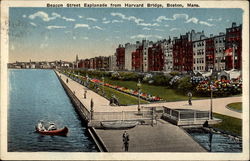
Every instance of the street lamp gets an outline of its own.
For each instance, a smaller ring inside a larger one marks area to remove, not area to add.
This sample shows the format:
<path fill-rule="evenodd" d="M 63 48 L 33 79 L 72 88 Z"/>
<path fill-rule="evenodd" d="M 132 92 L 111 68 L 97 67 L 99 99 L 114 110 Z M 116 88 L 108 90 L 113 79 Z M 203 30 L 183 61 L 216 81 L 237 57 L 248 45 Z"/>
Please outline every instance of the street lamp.
<path fill-rule="evenodd" d="M 213 86 L 212 88 L 213 84 L 212 80 L 210 80 L 210 93 L 211 91 L 210 96 L 210 119 L 213 119 Z"/>
<path fill-rule="evenodd" d="M 141 84 L 139 79 L 137 84 L 138 90 L 138 112 L 139 114 L 141 109 L 140 108 L 140 96 Z"/>
<path fill-rule="evenodd" d="M 102 86 L 103 84 L 102 90 L 103 96 L 104 94 L 104 77 L 102 76 L 101 80 L 102 78 Z"/>

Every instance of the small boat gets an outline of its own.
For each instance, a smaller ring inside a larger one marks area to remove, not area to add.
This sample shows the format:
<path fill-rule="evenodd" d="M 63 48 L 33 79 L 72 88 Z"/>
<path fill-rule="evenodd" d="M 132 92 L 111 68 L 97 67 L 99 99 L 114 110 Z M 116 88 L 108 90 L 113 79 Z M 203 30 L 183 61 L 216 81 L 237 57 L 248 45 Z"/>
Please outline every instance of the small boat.
<path fill-rule="evenodd" d="M 36 132 L 37 132 L 44 135 L 55 135 L 66 136 L 68 132 L 68 128 L 66 127 L 65 127 L 61 129 L 53 130 L 47 131 L 49 130 L 42 131 L 37 128 L 37 125 L 36 128 Z"/>
<path fill-rule="evenodd" d="M 135 127 L 138 123 L 138 121 L 102 121 L 101 124 L 105 129 L 124 129 L 131 128 Z"/>

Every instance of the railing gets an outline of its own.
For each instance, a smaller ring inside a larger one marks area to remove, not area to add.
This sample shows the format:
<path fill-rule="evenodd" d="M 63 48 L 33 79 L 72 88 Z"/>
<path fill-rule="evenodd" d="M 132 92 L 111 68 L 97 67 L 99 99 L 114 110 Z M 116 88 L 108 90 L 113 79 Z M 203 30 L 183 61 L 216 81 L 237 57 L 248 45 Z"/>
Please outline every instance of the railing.
<path fill-rule="evenodd" d="M 140 113 L 137 112 L 139 111 L 124 111 L 120 112 L 94 112 L 93 114 L 93 118 L 91 119 L 96 120 L 139 120 L 148 119 L 152 119 L 152 111 L 140 111 Z"/>
<path fill-rule="evenodd" d="M 204 120 L 209 120 L 210 116 L 210 112 L 208 111 L 202 111 L 186 109 L 171 109 L 166 107 L 162 107 L 164 108 L 163 112 L 163 116 L 164 115 L 173 120 L 178 121 L 187 121 Z"/>

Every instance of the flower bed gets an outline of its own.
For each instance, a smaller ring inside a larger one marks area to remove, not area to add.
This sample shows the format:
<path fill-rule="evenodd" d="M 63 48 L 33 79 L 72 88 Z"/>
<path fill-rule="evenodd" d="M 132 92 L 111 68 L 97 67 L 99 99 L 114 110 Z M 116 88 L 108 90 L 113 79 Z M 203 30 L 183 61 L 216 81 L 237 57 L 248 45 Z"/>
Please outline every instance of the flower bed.
<path fill-rule="evenodd" d="M 226 96 L 236 94 L 240 94 L 242 91 L 242 80 L 231 81 L 229 80 L 215 80 L 211 85 L 209 81 L 204 81 L 200 82 L 196 88 L 197 92 L 202 94 L 205 95 L 209 95 L 211 91 L 211 87 L 215 96 Z"/>
<path fill-rule="evenodd" d="M 111 88 L 116 90 L 133 96 L 138 97 L 138 92 L 139 91 L 130 89 L 123 87 L 114 85 L 106 83 L 104 83 L 104 86 Z M 148 101 L 152 102 L 157 101 L 161 101 L 164 100 L 159 97 L 153 96 L 149 94 L 145 93 L 140 92 L 142 93 L 140 93 L 140 98 L 145 100 Z M 80 83 L 83 84 L 82 81 L 82 80 L 86 80 L 87 78 L 83 76 L 78 75 L 71 73 L 64 73 L 68 76 L 74 80 L 78 82 L 82 82 Z M 103 85 L 103 82 L 102 81 L 95 78 L 91 79 L 89 77 L 89 81 L 93 83 L 100 84 L 98 85 Z"/>

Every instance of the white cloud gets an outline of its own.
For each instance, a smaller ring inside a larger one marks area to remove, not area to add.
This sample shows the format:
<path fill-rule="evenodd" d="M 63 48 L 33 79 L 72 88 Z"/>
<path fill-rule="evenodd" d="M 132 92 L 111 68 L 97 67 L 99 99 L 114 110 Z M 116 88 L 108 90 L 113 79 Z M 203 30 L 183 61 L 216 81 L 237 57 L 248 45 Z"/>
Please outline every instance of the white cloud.
<path fill-rule="evenodd" d="M 93 26 L 93 29 L 103 30 L 104 29 L 98 26 Z"/>
<path fill-rule="evenodd" d="M 162 22 L 164 20 L 169 20 L 165 17 L 167 16 L 160 16 L 155 20 L 158 22 Z"/>
<path fill-rule="evenodd" d="M 31 22 L 30 23 L 31 25 L 36 27 L 37 25 L 35 23 Z"/>
<path fill-rule="evenodd" d="M 115 17 L 116 16 L 121 18 L 122 19 L 130 21 L 133 21 L 137 24 L 145 20 L 138 18 L 134 16 L 127 16 L 121 13 L 116 12 L 118 13 L 116 13 L 112 12 L 111 15 Z"/>
<path fill-rule="evenodd" d="M 50 29 L 62 29 L 67 27 L 65 26 L 48 26 L 45 28 Z"/>
<path fill-rule="evenodd" d="M 170 31 L 174 31 L 179 30 L 178 28 L 171 28 Z"/>
<path fill-rule="evenodd" d="M 211 27 L 212 26 L 216 26 L 213 24 L 211 24 L 205 21 L 200 21 L 198 22 L 202 25 L 205 25 Z"/>
<path fill-rule="evenodd" d="M 152 30 L 150 28 L 146 27 L 144 27 L 143 30 Z"/>
<path fill-rule="evenodd" d="M 167 24 L 163 26 L 168 27 L 170 26 Z"/>
<path fill-rule="evenodd" d="M 219 19 L 213 18 L 215 19 L 211 18 L 207 20 L 210 21 L 221 21 L 223 19 L 221 18 L 217 18 Z"/>
<path fill-rule="evenodd" d="M 75 21 L 75 19 L 64 17 L 61 18 L 66 21 L 71 21 L 71 22 Z"/>
<path fill-rule="evenodd" d="M 35 19 L 37 17 L 41 18 L 43 21 L 48 21 L 52 20 L 56 18 L 55 16 L 49 17 L 48 14 L 42 11 L 39 11 L 31 15 L 29 15 L 30 20 L 31 19 Z"/>
<path fill-rule="evenodd" d="M 76 29 L 77 28 L 86 28 L 91 29 L 89 25 L 87 24 L 75 24 L 74 28 Z"/>
<path fill-rule="evenodd" d="M 120 20 L 112 20 L 112 23 L 122 23 L 124 21 Z"/>
<path fill-rule="evenodd" d="M 71 37 L 75 40 L 76 40 L 76 37 L 75 36 Z"/>
<path fill-rule="evenodd" d="M 60 15 L 60 14 L 53 12 L 50 17 L 46 12 L 40 11 L 37 12 L 36 13 L 29 15 L 30 20 L 31 19 L 35 19 L 37 17 L 41 18 L 42 20 L 47 22 L 53 20 L 57 18 L 60 18 L 66 21 L 75 21 L 75 19 L 65 17 Z"/>
<path fill-rule="evenodd" d="M 112 21 L 104 21 L 101 23 L 107 24 L 111 22 Z"/>
<path fill-rule="evenodd" d="M 90 39 L 87 37 L 82 37 L 82 39 L 86 40 Z"/>
<path fill-rule="evenodd" d="M 162 39 L 162 37 L 157 35 L 148 35 L 138 34 L 140 35 L 136 35 L 129 37 L 132 39 L 142 39 L 147 38 L 145 39 L 152 38 Z"/>
<path fill-rule="evenodd" d="M 197 24 L 199 20 L 197 18 L 193 17 L 189 19 L 184 23 L 188 23 L 192 22 L 196 24 Z"/>
<path fill-rule="evenodd" d="M 165 31 L 162 29 L 154 29 L 157 31 Z"/>
<path fill-rule="evenodd" d="M 28 17 L 24 14 L 24 15 L 21 16 L 24 18 Z"/>
<path fill-rule="evenodd" d="M 78 15 L 78 18 L 84 18 L 84 16 Z"/>
<path fill-rule="evenodd" d="M 157 23 L 152 23 L 154 24 L 148 23 L 139 23 L 136 25 L 145 26 L 161 26 Z"/>
<path fill-rule="evenodd" d="M 89 17 L 90 18 L 86 18 L 87 20 L 96 22 L 97 20 L 97 19 Z"/>

